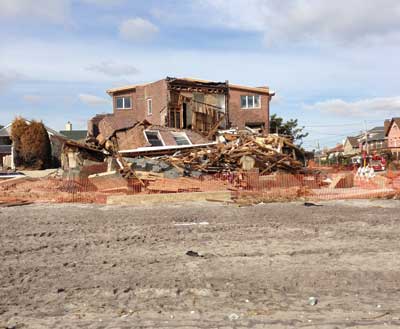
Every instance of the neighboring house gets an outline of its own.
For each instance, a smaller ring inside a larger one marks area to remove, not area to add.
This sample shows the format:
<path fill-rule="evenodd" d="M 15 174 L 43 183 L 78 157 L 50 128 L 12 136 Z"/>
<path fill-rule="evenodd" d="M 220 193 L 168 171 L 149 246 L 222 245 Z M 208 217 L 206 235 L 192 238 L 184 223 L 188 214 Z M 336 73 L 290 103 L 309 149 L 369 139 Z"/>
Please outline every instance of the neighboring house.
<path fill-rule="evenodd" d="M 12 151 L 12 144 L 9 134 L 10 129 L 7 129 L 4 127 L 0 129 L 0 167 L 3 167 L 3 157 L 11 155 Z"/>
<path fill-rule="evenodd" d="M 331 163 L 336 162 L 334 163 L 339 163 L 339 159 L 344 153 L 344 146 L 341 144 L 339 144 L 334 147 L 326 151 L 327 157 L 328 162 Z"/>
<path fill-rule="evenodd" d="M 400 118 L 397 117 L 390 120 L 385 121 L 385 134 L 387 138 L 387 140 L 388 148 L 398 161 L 400 158 Z"/>
<path fill-rule="evenodd" d="M 13 154 L 12 142 L 11 137 L 11 131 L 12 123 L 10 123 L 4 127 L 0 131 L 0 166 L 6 166 L 14 169 L 14 163 L 13 156 L 7 158 L 12 160 L 7 162 L 3 161 L 9 156 Z M 45 125 L 50 140 L 52 151 L 52 157 L 54 165 L 56 166 L 59 164 L 61 156 L 62 146 L 66 138 L 62 135 L 56 131 L 46 126 Z M 27 124 L 31 124 L 31 121 L 24 119 Z"/>
<path fill-rule="evenodd" d="M 378 153 L 383 151 L 387 149 L 387 140 L 385 134 L 385 127 L 383 126 L 378 126 L 380 127 L 375 127 L 369 130 L 368 130 L 366 134 L 361 134 L 359 140 L 360 145 L 361 143 L 362 149 L 362 150 L 366 151 L 369 153 L 374 153 L 372 152 Z"/>
<path fill-rule="evenodd" d="M 347 137 L 346 138 L 343 147 L 343 152 L 344 156 L 352 156 L 358 154 L 360 151 L 359 142 L 359 138 L 356 136 L 349 136 Z"/>
<path fill-rule="evenodd" d="M 168 77 L 152 83 L 137 85 L 133 85 L 110 89 L 106 91 L 113 98 L 113 116 L 125 120 L 136 122 L 146 120 L 154 125 L 182 129 L 189 129 L 206 135 L 211 134 L 218 128 L 224 128 L 237 127 L 242 130 L 247 126 L 251 128 L 261 128 L 268 133 L 269 125 L 269 104 L 274 93 L 270 91 L 268 87 L 250 87 L 231 84 L 227 82 L 216 82 L 185 78 L 172 78 Z M 98 129 L 100 115 L 89 121 L 88 129 L 95 137 Z"/>
<path fill-rule="evenodd" d="M 327 157 L 326 150 L 318 150 L 314 152 L 314 161 L 319 164 L 325 163 L 327 161 Z"/>
<path fill-rule="evenodd" d="M 65 130 L 61 130 L 60 133 L 61 134 L 70 140 L 72 140 L 80 142 L 84 142 L 86 139 L 88 132 L 87 130 L 74 130 L 72 129 L 72 125 L 69 121 L 66 125 Z"/>

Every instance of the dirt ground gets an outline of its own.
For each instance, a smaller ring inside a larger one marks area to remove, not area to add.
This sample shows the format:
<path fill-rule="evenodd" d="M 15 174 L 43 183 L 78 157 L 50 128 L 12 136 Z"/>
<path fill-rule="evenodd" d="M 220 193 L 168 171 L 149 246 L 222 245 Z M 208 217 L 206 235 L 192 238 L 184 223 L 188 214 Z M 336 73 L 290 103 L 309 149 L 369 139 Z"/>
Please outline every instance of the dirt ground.
<path fill-rule="evenodd" d="M 324 203 L 322 207 L 306 207 L 301 203 L 266 204 L 242 208 L 214 203 L 189 203 L 180 205 L 128 207 L 81 205 L 34 205 L 0 209 L 0 328 L 114 328 L 348 328 L 396 328 L 400 326 L 400 228 L 399 201 L 349 201 Z M 314 306 L 310 297 L 316 297 Z"/>

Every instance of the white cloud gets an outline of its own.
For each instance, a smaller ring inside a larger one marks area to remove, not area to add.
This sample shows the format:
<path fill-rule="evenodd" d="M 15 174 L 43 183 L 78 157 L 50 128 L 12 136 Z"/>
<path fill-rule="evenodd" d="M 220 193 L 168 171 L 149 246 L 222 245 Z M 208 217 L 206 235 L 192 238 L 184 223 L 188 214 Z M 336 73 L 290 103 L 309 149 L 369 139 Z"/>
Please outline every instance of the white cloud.
<path fill-rule="evenodd" d="M 159 19 L 167 21 L 169 24 L 204 27 L 204 21 L 206 17 L 208 27 L 219 27 L 247 31 L 251 31 L 263 34 L 267 44 L 300 43 L 309 43 L 313 44 L 330 43 L 351 45 L 358 42 L 377 41 L 398 40 L 400 32 L 400 2 L 396 0 L 338 0 L 334 1 L 318 0 L 277 1 L 272 0 L 194 0 L 182 4 L 175 9 L 176 3 L 172 4 L 167 2 L 162 6 L 152 10 L 153 15 Z"/>
<path fill-rule="evenodd" d="M 36 18 L 59 24 L 63 24 L 69 19 L 70 7 L 70 0 L 0 0 L 0 17 L 7 18 L 24 18 L 29 19 Z"/>
<path fill-rule="evenodd" d="M 36 95 L 23 95 L 23 100 L 27 103 L 31 104 L 36 105 L 42 102 L 43 99 L 42 96 Z"/>
<path fill-rule="evenodd" d="M 126 2 L 126 0 L 80 0 L 84 3 L 97 5 L 102 6 L 114 6 L 122 4 Z"/>
<path fill-rule="evenodd" d="M 139 70 L 135 67 L 131 65 L 127 64 L 120 63 L 116 63 L 112 61 L 104 61 L 99 64 L 87 66 L 87 70 L 97 72 L 99 72 L 112 77 L 117 77 L 131 75 L 135 75 L 139 73 Z"/>
<path fill-rule="evenodd" d="M 400 3 L 396 0 L 384 0 L 380 1 L 370 0 L 347 0 L 345 1 L 305 0 L 286 3 L 286 6 L 275 7 L 271 15 L 267 16 L 270 22 L 266 21 L 265 32 L 266 41 L 273 43 L 280 39 L 291 41 L 332 42 L 350 44 L 357 42 L 362 42 L 379 37 L 387 37 L 397 33 L 399 28 L 400 12 Z"/>
<path fill-rule="evenodd" d="M 152 38 L 159 31 L 158 27 L 149 21 L 139 17 L 126 20 L 122 22 L 119 28 L 120 36 L 124 39 L 134 41 L 143 41 Z"/>
<path fill-rule="evenodd" d="M 400 114 L 400 95 L 395 97 L 381 97 L 366 99 L 350 102 L 345 101 L 341 99 L 335 99 L 319 102 L 312 105 L 305 105 L 304 108 L 311 110 L 318 110 L 322 112 L 340 115 L 363 116 L 380 116 L 385 115 L 390 116 Z"/>
<path fill-rule="evenodd" d="M 79 94 L 78 98 L 79 96 L 80 101 L 87 105 L 92 106 L 98 106 L 109 105 L 110 103 L 110 101 L 106 99 L 94 95 L 88 94 Z"/>

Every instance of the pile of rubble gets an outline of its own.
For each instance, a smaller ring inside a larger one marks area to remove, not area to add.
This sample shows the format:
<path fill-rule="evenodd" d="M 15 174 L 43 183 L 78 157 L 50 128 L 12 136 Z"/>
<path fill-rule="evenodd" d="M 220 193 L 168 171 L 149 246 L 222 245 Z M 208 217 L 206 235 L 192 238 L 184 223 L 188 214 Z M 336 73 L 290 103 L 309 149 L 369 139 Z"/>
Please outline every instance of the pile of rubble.
<path fill-rule="evenodd" d="M 101 176 L 101 180 L 114 179 L 116 175 L 123 179 L 138 181 L 142 187 L 146 187 L 149 181 L 160 179 L 175 179 L 181 177 L 202 177 L 217 173 L 226 174 L 250 171 L 256 168 L 261 175 L 277 172 L 294 173 L 301 173 L 304 169 L 303 163 L 304 157 L 303 151 L 293 144 L 290 138 L 273 134 L 263 135 L 251 129 L 240 131 L 233 129 L 216 132 L 216 142 L 198 132 L 151 125 L 148 121 L 136 122 L 113 122 L 109 117 L 108 121 L 103 119 L 99 125 L 101 133 L 95 138 L 88 138 L 85 144 L 68 141 L 64 145 L 62 162 L 64 171 L 92 178 L 96 175 Z"/>
<path fill-rule="evenodd" d="M 180 169 L 183 173 L 188 175 L 193 171 L 205 173 L 232 172 L 242 170 L 250 170 L 254 168 L 258 168 L 261 174 L 265 174 L 277 171 L 296 173 L 302 170 L 303 164 L 299 161 L 302 156 L 303 152 L 287 138 L 276 135 L 258 136 L 250 134 L 234 134 L 226 133 L 222 136 L 226 142 L 197 149 L 189 149 L 178 152 L 172 156 L 164 157 L 163 160 Z"/>

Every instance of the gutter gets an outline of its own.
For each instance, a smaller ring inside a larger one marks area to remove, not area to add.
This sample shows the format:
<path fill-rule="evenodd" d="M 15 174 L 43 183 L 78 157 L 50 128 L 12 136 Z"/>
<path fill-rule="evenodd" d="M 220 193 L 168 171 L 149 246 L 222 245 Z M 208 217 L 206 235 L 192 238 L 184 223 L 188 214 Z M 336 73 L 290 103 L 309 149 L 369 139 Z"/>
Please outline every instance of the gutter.
<path fill-rule="evenodd" d="M 178 150 L 187 149 L 198 148 L 216 145 L 217 143 L 218 142 L 213 142 L 211 143 L 196 144 L 188 145 L 182 145 L 162 146 L 143 147 L 135 148 L 137 149 L 126 150 L 122 150 L 117 153 L 123 154 L 140 153 L 152 152 L 157 151 L 167 151 Z"/>

